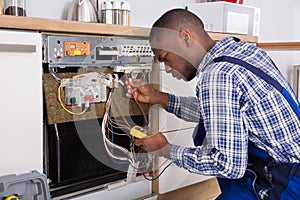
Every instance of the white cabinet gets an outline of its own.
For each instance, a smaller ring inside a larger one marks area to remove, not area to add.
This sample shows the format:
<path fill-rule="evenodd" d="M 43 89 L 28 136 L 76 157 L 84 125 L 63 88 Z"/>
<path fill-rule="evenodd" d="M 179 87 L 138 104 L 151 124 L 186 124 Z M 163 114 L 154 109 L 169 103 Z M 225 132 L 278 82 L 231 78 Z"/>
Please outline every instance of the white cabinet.
<path fill-rule="evenodd" d="M 0 156 L 1 160 L 0 169 L 0 176 L 10 174 L 26 173 L 32 170 L 42 171 L 43 152 L 42 139 L 42 75 L 41 36 L 39 33 L 15 31 L 0 30 L 0 60 L 1 76 L 0 80 L 1 94 L 0 102 L 1 106 L 1 111 L 0 118 L 1 122 L 0 129 Z"/>
<path fill-rule="evenodd" d="M 166 112 L 165 110 L 161 109 L 159 115 L 159 129 L 161 132 L 168 131 L 173 131 L 164 134 L 170 143 L 186 147 L 190 146 L 194 146 L 192 138 L 192 135 L 194 128 L 197 124 L 192 122 L 187 122 L 182 120 L 178 118 L 174 115 Z M 212 178 L 213 177 L 198 175 L 189 173 L 186 169 L 180 168 L 174 164 L 171 164 L 159 178 L 159 193 L 162 194 L 183 187 Z M 185 82 L 181 80 L 177 80 L 170 75 L 163 71 L 161 71 L 161 85 L 162 91 L 182 96 L 195 96 L 195 87 L 197 83 L 197 77 L 189 82 Z M 159 158 L 159 166 L 165 162 L 165 158 Z"/>
<path fill-rule="evenodd" d="M 186 82 L 182 80 L 178 80 L 175 78 L 173 78 L 171 74 L 167 74 L 164 70 L 160 72 L 161 82 L 161 89 L 163 92 L 167 92 L 171 94 L 174 94 L 178 96 L 196 96 L 195 87 L 197 83 L 197 78 L 196 78 L 189 82 Z M 160 118 L 159 125 L 159 130 L 162 131 L 168 131 L 172 130 L 181 129 L 192 128 L 196 126 L 196 123 L 191 122 L 187 122 L 178 118 L 173 114 L 167 112 L 163 109 L 160 109 L 159 120 Z"/>

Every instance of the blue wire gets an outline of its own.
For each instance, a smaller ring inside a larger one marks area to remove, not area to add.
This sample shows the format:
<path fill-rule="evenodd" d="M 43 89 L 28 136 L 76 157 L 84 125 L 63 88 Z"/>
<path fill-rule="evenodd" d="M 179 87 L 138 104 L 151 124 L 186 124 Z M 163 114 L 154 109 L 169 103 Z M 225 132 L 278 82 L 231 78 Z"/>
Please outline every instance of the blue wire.
<path fill-rule="evenodd" d="M 113 127 L 111 122 L 109 122 L 111 131 L 111 135 L 112 143 L 114 142 L 114 134 Z M 123 161 L 118 161 L 114 158 L 112 157 L 113 162 L 115 162 L 117 164 L 128 164 L 128 161 L 121 162 Z M 113 102 L 111 98 L 110 109 L 110 120 L 112 117 L 112 102 Z M 112 154 L 113 152 L 113 147 L 112 149 Z"/>

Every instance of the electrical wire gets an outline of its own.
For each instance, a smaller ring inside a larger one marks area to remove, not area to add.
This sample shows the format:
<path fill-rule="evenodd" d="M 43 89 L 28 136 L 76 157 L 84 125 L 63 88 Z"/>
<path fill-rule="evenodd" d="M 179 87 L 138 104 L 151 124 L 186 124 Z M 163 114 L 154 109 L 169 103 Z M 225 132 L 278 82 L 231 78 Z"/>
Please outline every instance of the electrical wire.
<path fill-rule="evenodd" d="M 129 161 L 130 163 L 134 163 L 132 156 L 128 150 L 113 143 L 106 137 L 106 133 L 105 126 L 107 122 L 108 115 L 107 111 L 104 115 L 102 123 L 102 132 L 103 138 L 105 149 L 106 149 L 108 154 L 113 158 L 124 161 Z M 108 147 L 108 145 L 117 149 L 124 153 L 127 157 L 123 157 L 117 156 L 113 154 Z"/>
<path fill-rule="evenodd" d="M 158 178 L 172 163 L 171 161 L 156 177 L 153 177 L 161 168 L 168 160 L 167 160 L 157 169 L 156 169 L 151 173 L 146 173 L 151 166 L 151 158 L 149 153 L 147 153 L 147 159 L 146 168 L 142 172 L 139 167 L 136 168 L 133 163 L 136 163 L 139 157 L 135 151 L 135 146 L 133 141 L 133 137 L 128 134 L 119 134 L 120 135 L 126 135 L 131 137 L 130 150 L 127 149 L 114 144 L 114 135 L 118 135 L 114 130 L 114 128 L 125 128 L 126 130 L 130 130 L 130 125 L 124 116 L 121 115 L 122 119 L 125 124 L 122 124 L 112 119 L 112 112 L 111 114 L 112 106 L 113 101 L 114 103 L 114 107 L 116 107 L 117 111 L 120 112 L 120 108 L 118 104 L 112 97 L 112 92 L 110 92 L 109 97 L 107 101 L 107 105 L 105 114 L 103 118 L 102 127 L 102 132 L 103 134 L 105 147 L 109 155 L 114 159 L 125 161 L 129 161 L 130 165 L 136 169 L 138 173 L 143 175 L 146 180 L 152 181 Z M 147 119 L 144 111 L 141 105 L 138 100 L 135 98 L 133 99 L 141 111 L 145 121 L 149 128 L 149 123 Z M 127 157 L 116 156 L 113 151 L 114 148 L 116 148 L 124 153 Z M 106 126 L 107 131 L 111 133 L 111 140 L 108 139 L 105 128 Z M 111 150 L 107 147 L 109 146 L 113 149 Z M 116 162 L 119 164 L 124 164 L 121 162 Z M 128 81 L 128 77 L 126 74 L 126 78 Z M 139 149 L 139 153 L 143 149 Z M 134 93 L 132 90 L 132 97 Z"/>
<path fill-rule="evenodd" d="M 64 110 L 70 114 L 75 115 L 81 115 L 87 111 L 88 107 L 85 107 L 85 108 L 82 112 L 76 113 L 72 111 L 68 110 L 68 109 L 65 105 L 61 99 L 61 91 L 60 93 L 61 89 L 61 84 L 58 88 L 57 93 L 57 97 L 60 104 Z M 73 108 L 75 107 L 70 107 Z"/>
<path fill-rule="evenodd" d="M 131 125 L 129 123 L 123 115 L 120 115 L 122 119 L 125 124 L 125 126 L 127 126 L 130 130 Z M 115 107 L 118 113 L 121 113 L 121 110 L 119 105 L 117 101 L 112 102 L 114 103 L 114 107 Z"/>
<path fill-rule="evenodd" d="M 116 133 L 112 127 L 112 123 L 109 122 L 113 121 L 112 119 L 111 111 L 112 107 L 112 102 L 115 102 L 114 105 L 117 109 L 119 112 L 119 106 L 117 105 L 118 103 L 113 100 L 112 96 L 112 92 L 111 91 L 107 100 L 106 110 L 105 114 L 105 118 L 103 118 L 103 122 L 102 128 L 106 127 L 107 131 L 107 132 L 111 132 L 111 137 L 109 141 L 111 141 L 111 143 L 107 146 L 110 146 L 112 149 L 111 151 L 106 145 L 106 148 L 110 156 L 119 160 L 127 160 L 127 158 L 118 157 L 113 153 L 113 148 L 117 147 L 119 145 L 114 144 L 114 134 L 116 135 L 119 133 Z M 120 147 L 124 149 L 121 149 L 129 152 L 125 155 L 128 155 L 129 154 L 133 160 L 133 161 L 129 163 L 135 163 L 137 159 L 136 154 L 134 149 L 133 136 L 132 138 L 128 133 L 127 136 L 131 137 L 130 150 L 128 151 L 128 150 L 122 147 Z M 130 130 L 129 124 L 126 119 L 124 116 L 122 116 L 125 124 L 127 124 L 129 125 L 125 125 L 125 129 Z M 149 169 L 150 165 L 150 158 L 149 160 L 150 155 L 148 153 L 148 160 L 146 165 L 147 167 L 145 171 Z M 108 138 L 107 134 L 105 132 L 105 137 Z M 116 123 L 115 126 L 118 126 L 118 123 Z M 118 162 L 118 164 L 124 164 L 119 162 Z M 107 142 L 107 141 L 105 138 L 104 140 Z M 139 173 L 143 173 L 145 172 L 141 172 Z M 102 131 L 106 132 L 105 130 Z M 118 150 L 120 150 L 119 147 Z"/>
<path fill-rule="evenodd" d="M 124 136 L 130 137 L 130 135 L 126 133 L 120 133 L 114 132 L 115 135 Z M 107 129 L 111 132 L 114 131 L 110 128 Z M 117 128 L 119 127 L 114 127 Z"/>
<path fill-rule="evenodd" d="M 137 99 L 135 97 L 134 100 L 142 113 L 142 114 L 147 125 L 149 128 L 149 123 L 147 119 L 144 111 L 141 105 Z"/>
<path fill-rule="evenodd" d="M 152 178 L 148 178 L 144 173 L 142 174 L 146 180 L 151 181 L 153 181 L 159 178 L 165 171 L 173 162 L 170 162 L 156 177 Z"/>
<path fill-rule="evenodd" d="M 58 83 L 61 83 L 61 80 L 58 76 L 50 65 L 49 64 L 48 70 L 50 73 L 55 79 Z"/>
<path fill-rule="evenodd" d="M 111 140 L 113 144 L 114 142 L 114 137 L 115 133 L 111 122 L 107 122 L 110 124 Z M 109 113 L 111 114 L 109 115 L 111 120 L 112 117 L 112 111 L 111 113 L 112 108 L 112 104 L 113 100 L 112 101 L 113 95 L 111 95 L 110 100 L 109 112 L 110 111 Z M 115 162 L 117 164 L 128 164 L 128 162 L 121 162 L 117 161 L 113 158 L 112 157 L 113 162 Z M 112 148 L 112 152 L 113 154 L 113 150 Z M 112 92 L 110 93 L 113 93 L 113 89 Z"/>
<path fill-rule="evenodd" d="M 103 137 L 104 145 L 107 151 L 107 152 L 112 158 L 124 161 L 129 161 L 130 163 L 134 163 L 134 160 L 132 154 L 126 148 L 118 146 L 109 140 L 106 135 L 106 131 L 105 127 L 107 127 L 108 123 L 109 114 L 111 102 L 111 97 L 112 93 L 110 92 L 107 102 L 106 112 L 105 113 L 102 122 L 102 133 Z M 109 146 L 115 148 L 122 152 L 126 155 L 126 157 L 122 157 L 114 155 L 113 151 L 112 151 L 107 147 Z"/>
<path fill-rule="evenodd" d="M 119 128 L 124 129 L 130 131 L 130 126 L 129 128 L 126 124 L 122 124 L 111 119 L 109 119 L 109 121 L 112 125 L 114 128 Z"/>
<path fill-rule="evenodd" d="M 78 113 L 76 113 L 68 109 L 69 108 L 75 108 L 80 106 L 68 106 L 62 101 L 61 96 L 61 92 L 62 82 L 61 80 L 56 74 L 50 66 L 48 67 L 49 71 L 52 75 L 60 84 L 57 90 L 57 98 L 62 108 L 68 113 L 74 115 L 81 115 L 85 113 L 88 109 L 88 107 L 84 107 L 86 108 L 82 111 Z M 88 75 L 86 74 L 80 74 L 72 77 L 74 80 L 74 78 L 78 78 Z M 69 79 L 66 80 L 69 81 Z"/>
<path fill-rule="evenodd" d="M 130 88 L 131 95 L 133 98 L 138 107 L 142 113 L 142 114 L 147 125 L 149 128 L 149 123 L 147 119 L 144 111 L 140 103 L 137 99 L 134 94 L 134 91 L 132 90 L 132 86 L 129 80 L 129 78 L 127 74 L 126 73 L 125 77 L 128 84 Z"/>
<path fill-rule="evenodd" d="M 153 177 L 158 171 L 159 173 L 159 171 L 162 167 L 163 166 L 168 162 L 167 158 L 158 168 L 151 173 L 148 174 L 149 177 Z"/>
<path fill-rule="evenodd" d="M 139 147 L 140 151 L 139 152 L 135 153 L 134 146 L 133 144 L 131 147 L 131 151 L 134 159 L 135 161 L 138 160 L 138 156 L 136 154 L 139 153 L 140 153 L 141 149 Z M 144 172 L 139 172 L 142 173 L 143 173 L 148 170 L 150 166 L 150 161 L 151 161 L 149 153 L 147 153 L 148 157 L 148 160 L 146 165 L 147 167 L 145 171 L 144 169 Z M 115 106 L 117 110 L 120 114 L 120 109 L 119 105 L 117 101 L 114 101 L 114 108 Z M 123 115 L 122 117 L 124 121 L 127 125 L 129 127 L 131 127 L 126 119 L 126 117 L 125 119 Z M 141 108 L 142 110 L 142 107 Z"/>

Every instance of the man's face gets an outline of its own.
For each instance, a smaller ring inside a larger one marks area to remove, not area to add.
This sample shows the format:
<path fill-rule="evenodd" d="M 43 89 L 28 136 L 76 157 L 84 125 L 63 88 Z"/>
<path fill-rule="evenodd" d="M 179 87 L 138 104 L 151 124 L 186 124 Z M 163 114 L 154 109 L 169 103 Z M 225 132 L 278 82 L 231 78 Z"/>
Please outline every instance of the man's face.
<path fill-rule="evenodd" d="M 192 65 L 186 60 L 177 54 L 169 51 L 158 49 L 152 49 L 159 62 L 163 62 L 165 67 L 165 71 L 168 73 L 171 73 L 174 78 L 181 79 L 188 81 L 192 80 L 195 76 L 196 72 L 196 68 Z"/>
<path fill-rule="evenodd" d="M 165 66 L 165 70 L 167 73 L 171 73 L 174 78 L 181 79 L 188 81 L 192 80 L 195 77 L 197 69 L 193 64 L 193 60 L 192 56 L 195 56 L 195 52 L 191 52 L 191 49 L 187 47 L 184 41 L 180 36 L 179 32 L 175 31 L 168 31 L 169 32 L 164 32 L 158 36 L 154 36 L 151 41 L 151 48 L 159 62 L 163 62 Z"/>

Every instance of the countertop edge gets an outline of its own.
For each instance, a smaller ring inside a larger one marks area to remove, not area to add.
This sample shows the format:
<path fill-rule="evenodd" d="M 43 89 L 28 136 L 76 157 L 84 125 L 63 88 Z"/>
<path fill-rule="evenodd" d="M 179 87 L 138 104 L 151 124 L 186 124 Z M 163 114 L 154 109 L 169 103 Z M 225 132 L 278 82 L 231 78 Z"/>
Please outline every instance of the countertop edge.
<path fill-rule="evenodd" d="M 128 26 L 115 25 L 96 23 L 91 23 L 74 21 L 62 20 L 58 20 L 39 18 L 25 17 L 4 15 L 0 15 L 0 28 L 5 28 L 23 30 L 31 30 L 45 32 L 73 33 L 82 34 L 107 35 L 131 36 L 144 37 L 148 37 L 151 28 Z"/>
<path fill-rule="evenodd" d="M 4 15 L 0 15 L 0 28 L 7 29 L 25 30 L 29 30 L 43 32 L 65 33 L 74 34 L 88 34 L 92 35 L 125 36 L 144 37 L 148 37 L 150 32 L 150 28 L 144 27 L 127 26 L 95 23 L 80 22 L 76 21 L 60 20 L 40 18 L 26 17 L 14 16 Z M 229 36 L 233 36 L 238 38 L 242 41 L 254 43 L 258 43 L 258 37 L 239 34 L 218 33 L 212 32 L 208 32 L 211 37 L 215 40 L 219 40 L 225 37 Z"/>

